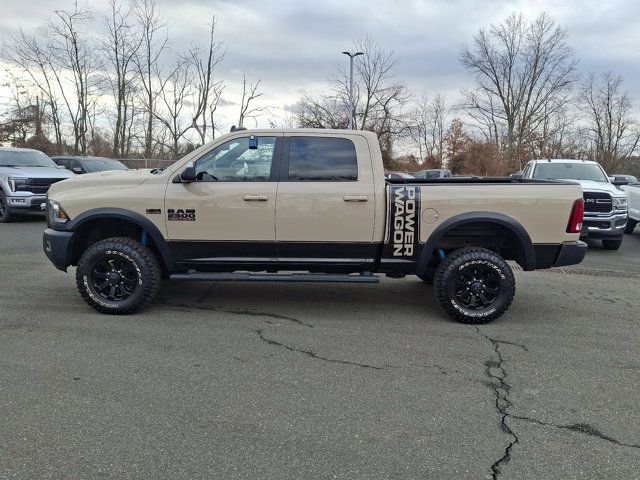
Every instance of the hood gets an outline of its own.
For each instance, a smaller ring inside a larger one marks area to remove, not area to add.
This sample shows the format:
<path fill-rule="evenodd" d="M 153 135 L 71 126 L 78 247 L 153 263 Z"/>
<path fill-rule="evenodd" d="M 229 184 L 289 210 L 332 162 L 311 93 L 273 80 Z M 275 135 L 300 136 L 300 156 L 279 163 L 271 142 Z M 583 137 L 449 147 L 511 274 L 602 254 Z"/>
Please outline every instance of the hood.
<path fill-rule="evenodd" d="M 588 180 L 582 180 L 568 179 L 568 181 L 578 183 L 583 187 L 583 191 L 596 192 L 603 192 L 608 193 L 613 196 L 621 197 L 626 196 L 626 193 L 622 191 L 612 184 L 607 182 L 599 182 Z"/>
<path fill-rule="evenodd" d="M 12 167 L 0 166 L 0 176 L 5 177 L 45 178 L 65 179 L 74 177 L 74 173 L 68 170 L 50 167 Z"/>
<path fill-rule="evenodd" d="M 119 170 L 91 173 L 74 176 L 68 180 L 52 185 L 49 191 L 50 195 L 62 190 L 76 189 L 110 188 L 108 189 L 130 188 L 139 185 L 149 178 L 151 174 L 151 169 L 142 169 L 140 170 L 129 170 L 125 171 Z"/>

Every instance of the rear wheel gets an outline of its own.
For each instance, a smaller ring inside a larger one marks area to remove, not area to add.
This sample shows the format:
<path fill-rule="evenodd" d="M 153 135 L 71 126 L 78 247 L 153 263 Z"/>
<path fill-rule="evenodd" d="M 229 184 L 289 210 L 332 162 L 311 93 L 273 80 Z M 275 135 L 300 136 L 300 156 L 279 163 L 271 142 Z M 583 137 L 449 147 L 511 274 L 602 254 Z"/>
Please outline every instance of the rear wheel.
<path fill-rule="evenodd" d="M 610 240 L 602 240 L 603 247 L 608 250 L 618 250 L 622 244 L 623 240 L 621 237 L 620 239 Z"/>
<path fill-rule="evenodd" d="M 638 222 L 629 218 L 628 217 L 626 226 L 624 232 L 624 233 L 628 234 L 632 234 Z"/>
<path fill-rule="evenodd" d="M 515 293 L 515 280 L 511 268 L 500 256 L 493 252 L 483 248 L 463 248 L 452 253 L 441 263 L 436 273 L 434 281 L 434 290 L 439 303 L 446 313 L 456 321 L 467 324 L 480 324 L 487 323 L 499 317 L 509 308 Z"/>
<path fill-rule="evenodd" d="M 137 312 L 153 300 L 160 286 L 161 276 L 159 264 L 153 252 L 139 242 L 130 238 L 116 237 L 100 241 L 89 247 L 82 255 L 78 263 L 76 274 L 76 283 L 82 297 L 90 306 L 101 313 L 116 314 L 128 314 Z"/>
<path fill-rule="evenodd" d="M 12 217 L 9 208 L 5 193 L 0 189 L 0 223 L 7 223 L 11 221 Z"/>

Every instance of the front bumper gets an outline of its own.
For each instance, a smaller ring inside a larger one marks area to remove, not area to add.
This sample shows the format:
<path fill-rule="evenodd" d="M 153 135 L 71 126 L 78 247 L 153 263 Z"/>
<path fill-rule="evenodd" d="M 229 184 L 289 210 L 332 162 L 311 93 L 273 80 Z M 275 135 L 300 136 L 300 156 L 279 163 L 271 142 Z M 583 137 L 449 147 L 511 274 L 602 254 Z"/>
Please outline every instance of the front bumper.
<path fill-rule="evenodd" d="M 46 195 L 32 195 L 26 196 L 7 196 L 7 205 L 11 211 L 40 211 L 44 213 L 46 205 Z"/>
<path fill-rule="evenodd" d="M 581 234 L 581 238 L 598 239 L 610 239 L 620 237 L 622 237 L 627 223 L 627 211 L 607 216 L 595 216 L 585 215 L 583 221 L 583 226 Z"/>
<path fill-rule="evenodd" d="M 66 272 L 68 266 L 71 265 L 71 245 L 73 232 L 63 231 L 59 231 L 48 228 L 44 231 L 43 238 L 43 247 L 45 254 L 55 267 L 58 269 Z"/>

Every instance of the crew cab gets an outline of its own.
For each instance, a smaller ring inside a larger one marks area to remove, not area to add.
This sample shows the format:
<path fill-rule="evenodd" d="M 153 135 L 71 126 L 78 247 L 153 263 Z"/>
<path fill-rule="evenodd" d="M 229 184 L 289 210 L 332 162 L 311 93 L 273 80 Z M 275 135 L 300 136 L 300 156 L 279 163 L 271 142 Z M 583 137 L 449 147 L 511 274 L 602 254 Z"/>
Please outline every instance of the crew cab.
<path fill-rule="evenodd" d="M 51 185 L 62 180 L 72 177 L 73 173 L 60 168 L 46 155 L 40 151 L 32 149 L 22 148 L 0 147 L 0 223 L 11 222 L 14 213 L 42 212 L 46 203 L 46 194 Z"/>
<path fill-rule="evenodd" d="M 485 323 L 507 311 L 515 292 L 515 279 L 507 259 L 517 262 L 525 271 L 579 263 L 585 255 L 587 245 L 579 240 L 584 206 L 581 186 L 571 182 L 495 179 L 385 179 L 381 153 L 376 135 L 367 131 L 298 129 L 237 131 L 225 135 L 191 153 L 164 170 L 142 170 L 81 175 L 51 188 L 48 200 L 48 226 L 43 239 L 44 252 L 59 270 L 77 265 L 75 276 L 80 294 L 91 307 L 103 313 L 125 314 L 137 311 L 153 300 L 163 276 L 175 281 L 301 281 L 374 283 L 382 274 L 395 279 L 413 274 L 432 285 L 439 303 L 450 316 L 463 323 Z"/>
<path fill-rule="evenodd" d="M 580 184 L 583 188 L 585 205 L 583 228 L 581 238 L 601 240 L 604 249 L 617 250 L 621 246 L 627 221 L 627 194 L 619 189 L 612 183 L 602 167 L 596 161 L 564 159 L 545 159 L 528 161 L 521 178 L 528 179 L 546 180 L 555 179 L 574 181 Z"/>

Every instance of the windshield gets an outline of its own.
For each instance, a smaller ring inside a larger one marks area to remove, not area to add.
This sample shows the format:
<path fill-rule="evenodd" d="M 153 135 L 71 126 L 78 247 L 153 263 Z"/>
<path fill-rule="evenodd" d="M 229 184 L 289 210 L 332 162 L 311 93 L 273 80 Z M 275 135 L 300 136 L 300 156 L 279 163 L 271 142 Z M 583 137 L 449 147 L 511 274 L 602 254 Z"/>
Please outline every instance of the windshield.
<path fill-rule="evenodd" d="M 125 165 L 118 161 L 113 159 L 93 159 L 85 162 L 85 167 L 88 172 L 97 172 L 115 170 L 129 170 Z"/>
<path fill-rule="evenodd" d="M 558 162 L 549 162 L 547 163 L 538 163 L 535 168 L 533 175 L 533 179 L 545 179 L 584 180 L 608 183 L 608 179 L 599 165 L 591 163 L 578 163 L 568 162 L 564 163 Z"/>
<path fill-rule="evenodd" d="M 38 151 L 28 150 L 21 151 L 19 150 L 0 150 L 0 166 L 27 167 L 44 167 L 57 168 L 57 165 L 47 156 L 43 153 Z"/>

